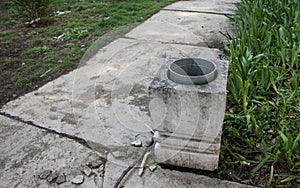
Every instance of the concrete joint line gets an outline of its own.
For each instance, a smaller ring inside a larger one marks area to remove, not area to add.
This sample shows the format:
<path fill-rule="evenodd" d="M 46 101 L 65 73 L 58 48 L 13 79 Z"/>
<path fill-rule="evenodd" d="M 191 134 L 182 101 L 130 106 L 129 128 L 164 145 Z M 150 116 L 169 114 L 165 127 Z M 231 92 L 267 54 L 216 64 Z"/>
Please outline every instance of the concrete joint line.
<path fill-rule="evenodd" d="M 183 43 L 177 42 L 167 42 L 155 41 L 155 43 L 158 43 L 168 45 L 174 45 L 172 44 L 179 45 L 186 45 L 194 47 L 208 47 L 205 42 L 202 42 L 198 44 Z M 124 36 L 120 38 L 124 39 L 128 39 L 138 41 L 145 42 L 149 42 L 149 40 L 145 40 L 131 37 Z"/>
<path fill-rule="evenodd" d="M 225 13 L 210 11 L 204 11 L 190 10 L 186 9 L 188 10 L 180 10 L 172 9 L 164 8 L 160 10 L 166 11 L 170 11 L 181 12 L 185 12 L 198 13 L 209 14 L 222 15 L 226 16 L 233 15 L 232 13 Z"/>

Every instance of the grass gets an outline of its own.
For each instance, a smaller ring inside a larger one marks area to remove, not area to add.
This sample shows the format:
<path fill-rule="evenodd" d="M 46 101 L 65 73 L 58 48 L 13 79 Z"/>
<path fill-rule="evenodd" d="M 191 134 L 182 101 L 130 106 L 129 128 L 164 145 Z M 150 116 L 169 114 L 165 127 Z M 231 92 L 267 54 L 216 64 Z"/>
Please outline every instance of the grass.
<path fill-rule="evenodd" d="M 12 99 L 12 96 L 18 96 L 30 91 L 77 67 L 79 61 L 93 43 L 100 37 L 123 26 L 139 23 L 146 19 L 166 5 L 176 1 L 177 0 L 147 0 L 143 1 L 135 0 L 100 0 L 96 1 L 88 0 L 71 0 L 67 1 L 59 0 L 52 0 L 50 6 L 51 13 L 38 22 L 30 25 L 23 23 L 32 21 L 19 15 L 13 1 L 5 0 L 0 2 L 0 80 L 1 84 L 0 89 L 1 105 Z"/>
<path fill-rule="evenodd" d="M 242 0 L 239 4 L 235 15 L 230 17 L 235 26 L 236 32 L 236 37 L 228 36 L 229 42 L 224 48 L 231 61 L 228 80 L 228 107 L 224 124 L 220 174 L 225 175 L 229 170 L 233 170 L 235 178 L 239 181 L 260 186 L 285 186 L 298 187 L 300 180 L 300 149 L 299 145 L 300 139 L 300 92 L 299 81 L 300 73 L 299 69 L 300 43 L 300 0 Z"/>

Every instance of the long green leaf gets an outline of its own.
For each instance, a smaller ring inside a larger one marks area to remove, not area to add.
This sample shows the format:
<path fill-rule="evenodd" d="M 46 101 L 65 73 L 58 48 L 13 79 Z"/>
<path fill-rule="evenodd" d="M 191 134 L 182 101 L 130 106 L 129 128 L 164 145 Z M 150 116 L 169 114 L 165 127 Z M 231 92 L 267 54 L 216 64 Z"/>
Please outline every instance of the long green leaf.
<path fill-rule="evenodd" d="M 265 165 L 265 164 L 270 158 L 270 156 L 268 156 L 264 158 L 251 172 L 254 173 L 258 171 L 261 167 Z"/>

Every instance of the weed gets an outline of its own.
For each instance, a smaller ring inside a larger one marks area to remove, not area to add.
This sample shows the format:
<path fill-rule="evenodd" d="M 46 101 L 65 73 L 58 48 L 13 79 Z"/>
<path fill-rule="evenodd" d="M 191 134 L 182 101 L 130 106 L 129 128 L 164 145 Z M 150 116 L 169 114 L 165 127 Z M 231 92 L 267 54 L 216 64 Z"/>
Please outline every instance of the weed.
<path fill-rule="evenodd" d="M 64 32 L 62 37 L 61 40 L 74 40 L 78 39 L 77 40 L 85 37 L 89 35 L 89 33 L 87 29 L 83 28 L 82 28 L 78 27 L 80 28 L 75 28 L 71 29 L 69 28 L 65 29 L 65 32 Z"/>
<path fill-rule="evenodd" d="M 27 36 L 30 36 L 28 37 L 36 35 L 39 33 L 36 31 L 32 31 L 28 33 Z"/>

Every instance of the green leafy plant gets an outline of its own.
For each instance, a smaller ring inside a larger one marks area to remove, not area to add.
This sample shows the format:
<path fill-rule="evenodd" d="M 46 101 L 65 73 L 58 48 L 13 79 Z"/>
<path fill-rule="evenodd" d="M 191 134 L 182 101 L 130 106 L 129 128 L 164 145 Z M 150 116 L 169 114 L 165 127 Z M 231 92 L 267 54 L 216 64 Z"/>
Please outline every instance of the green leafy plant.
<path fill-rule="evenodd" d="M 295 186 L 300 179 L 300 151 L 299 147 L 300 131 L 299 103 L 300 97 L 299 83 L 300 31 L 300 0 L 243 0 L 237 4 L 237 10 L 234 15 L 229 17 L 235 26 L 236 36 L 228 36 L 228 43 L 225 47 L 226 52 L 229 56 L 230 64 L 228 80 L 228 102 L 233 111 L 225 116 L 223 141 L 227 146 L 222 147 L 222 158 L 227 160 L 221 168 L 239 169 L 241 164 L 247 164 L 251 171 L 248 176 L 248 181 L 255 185 L 261 185 L 262 173 L 267 174 L 263 186 L 284 185 Z M 254 179 L 259 175 L 260 183 Z"/>
<path fill-rule="evenodd" d="M 80 28 L 71 28 L 73 29 L 69 28 L 65 29 L 65 31 L 62 37 L 62 40 L 74 40 L 78 39 L 83 38 L 89 35 L 89 33 L 87 29 L 82 28 L 78 27 Z"/>

